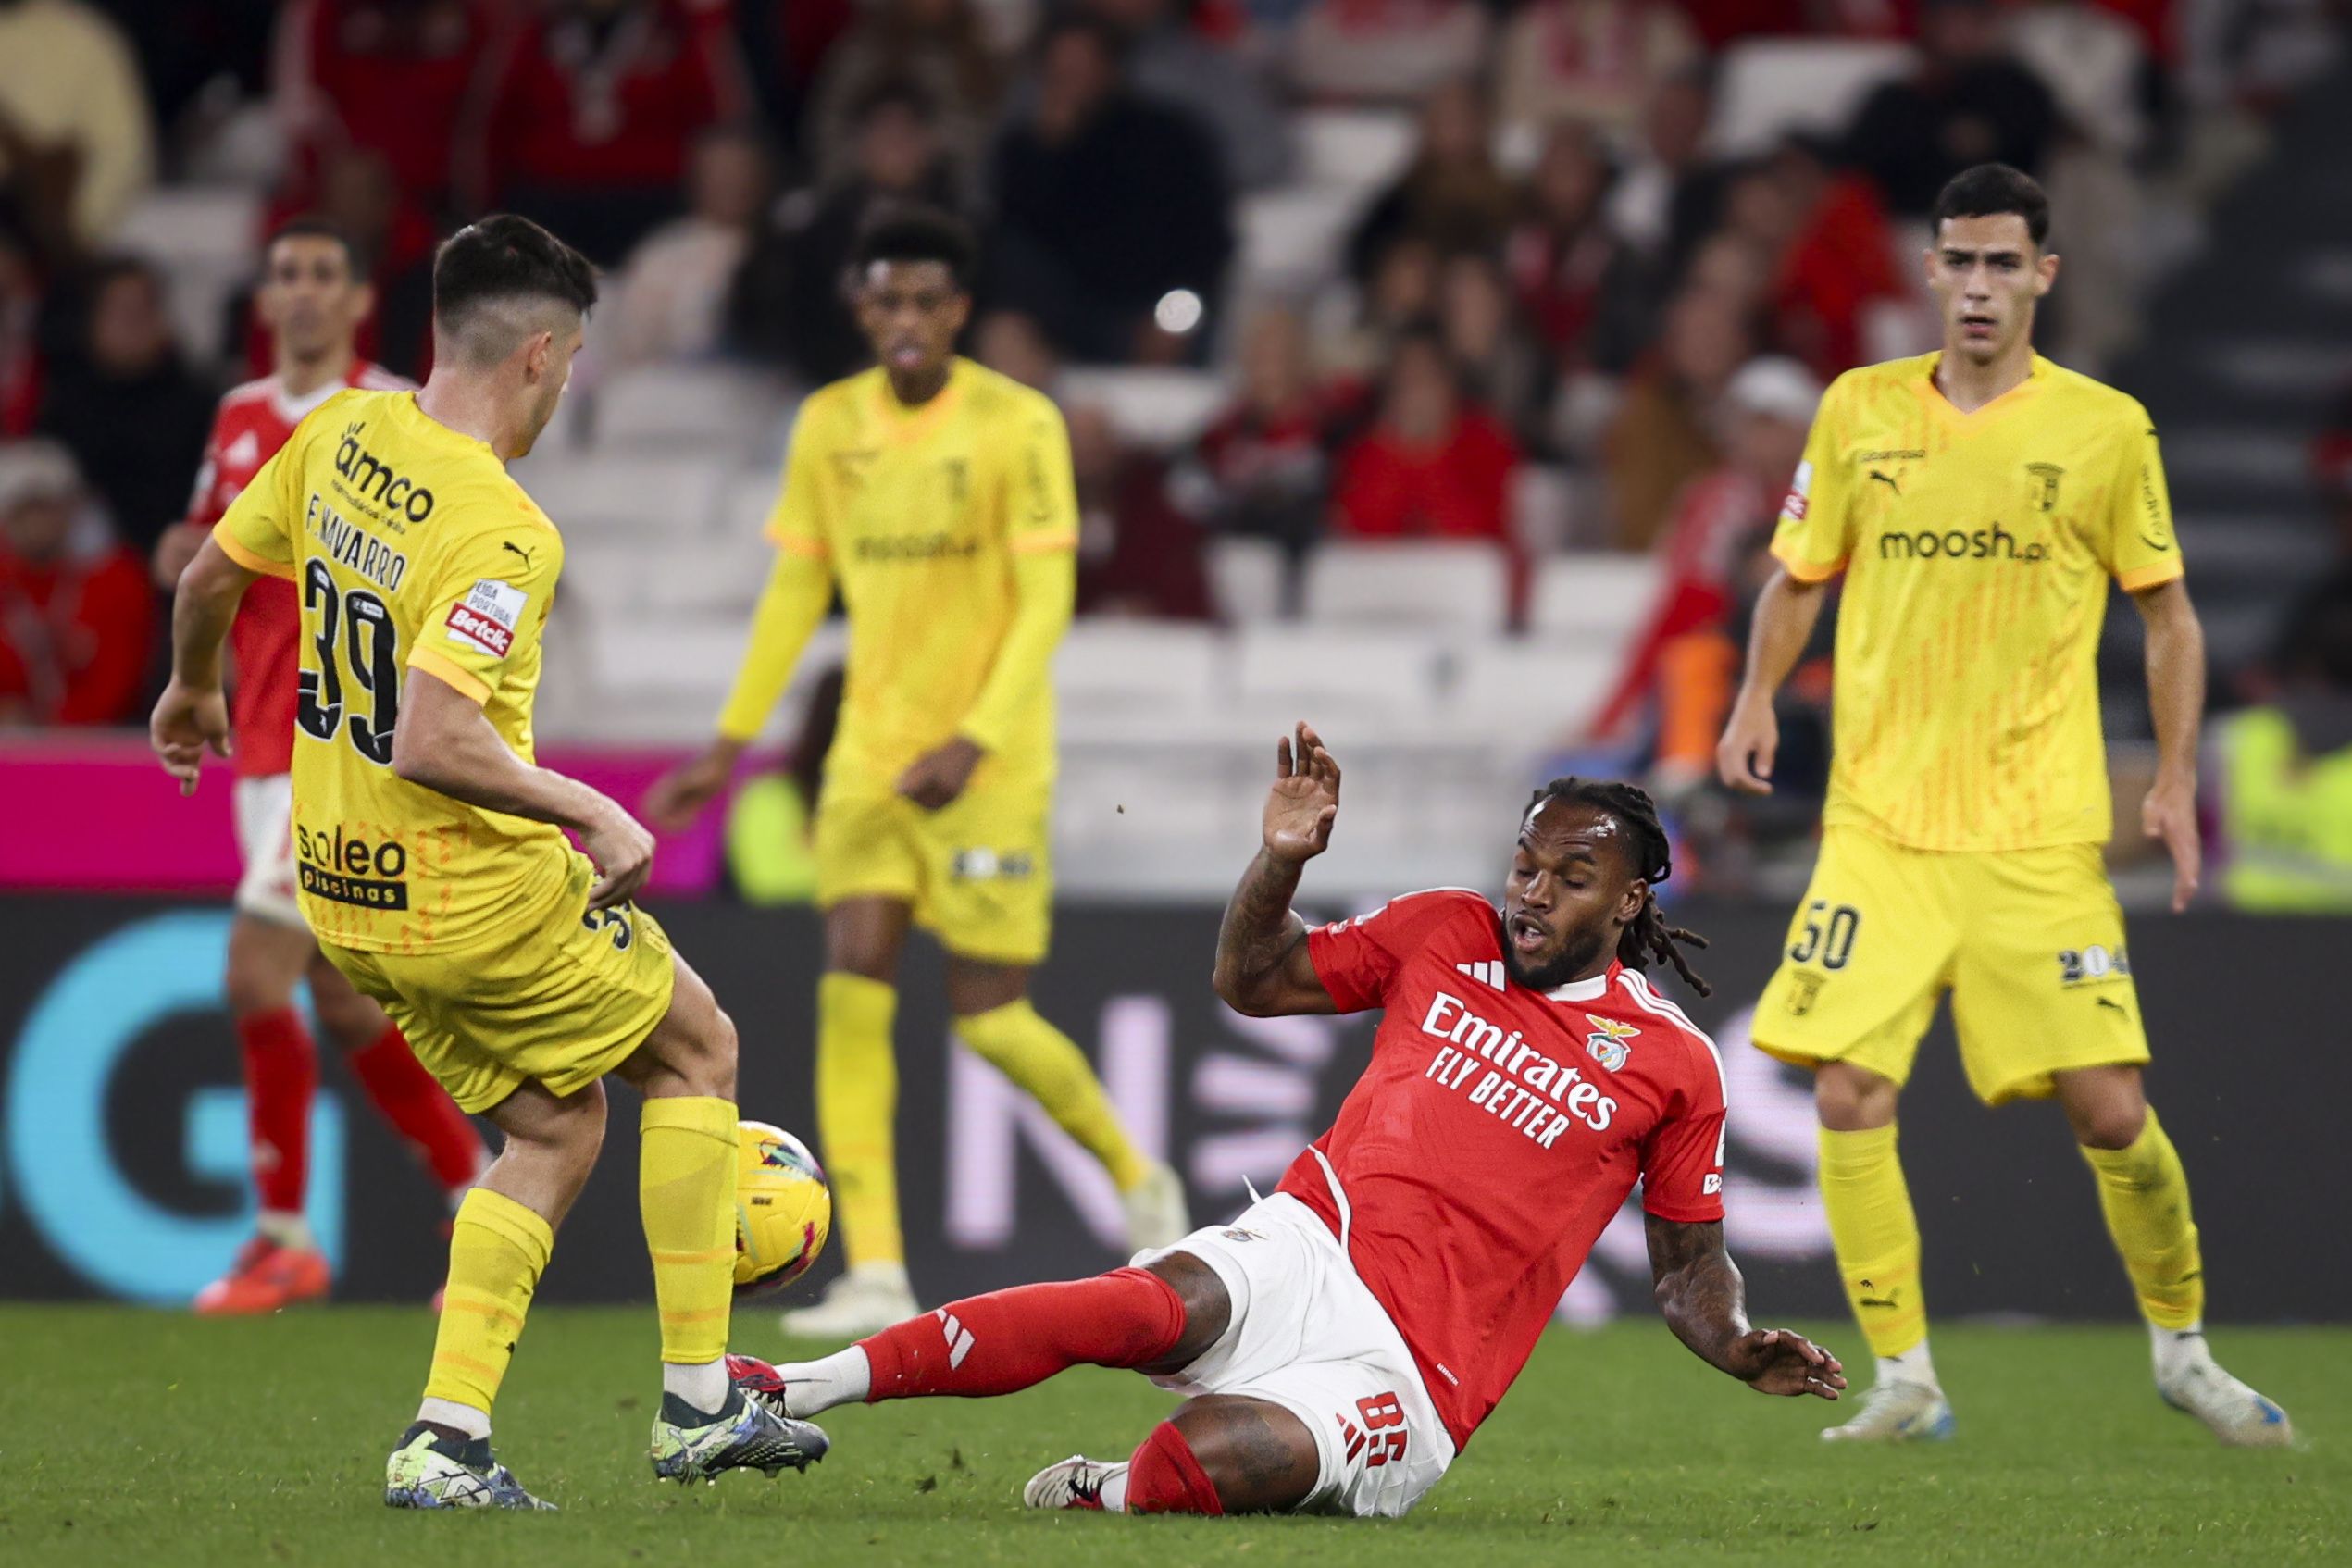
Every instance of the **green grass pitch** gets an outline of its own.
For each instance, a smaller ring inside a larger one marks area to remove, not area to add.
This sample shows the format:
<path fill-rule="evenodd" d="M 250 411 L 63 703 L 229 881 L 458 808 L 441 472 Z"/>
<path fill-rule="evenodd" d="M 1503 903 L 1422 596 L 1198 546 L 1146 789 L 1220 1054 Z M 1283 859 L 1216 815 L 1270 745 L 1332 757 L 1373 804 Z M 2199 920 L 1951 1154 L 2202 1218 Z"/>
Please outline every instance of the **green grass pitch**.
<path fill-rule="evenodd" d="M 1074 1451 L 1125 1454 L 1169 1402 L 1134 1375 L 1086 1369 L 1010 1400 L 904 1402 L 832 1412 L 833 1457 L 803 1476 L 733 1475 L 691 1492 L 654 1486 L 642 1454 L 655 1392 L 651 1308 L 536 1313 L 499 1407 L 499 1450 L 529 1486 L 562 1505 L 555 1516 L 397 1514 L 380 1506 L 381 1459 L 411 1411 L 429 1349 L 430 1321 L 421 1310 L 330 1308 L 255 1322 L 211 1322 L 118 1308 L 0 1306 L 0 1562 L 14 1563 L 479 1563 L 494 1568 L 620 1563 L 793 1568 L 838 1562 L 982 1565 L 1328 1562 L 1811 1564 L 2342 1563 L 2352 1561 L 2352 1330 L 2238 1330 L 2218 1336 L 2224 1363 L 2288 1404 L 2302 1437 L 2293 1451 L 2229 1452 L 2155 1400 L 2137 1328 L 1940 1328 L 1935 1354 L 1961 1423 L 1951 1445 L 1859 1451 L 1816 1441 L 1835 1406 L 1755 1397 L 1695 1362 L 1653 1321 L 1548 1338 L 1511 1397 L 1435 1493 L 1405 1522 L 1155 1520 L 1025 1514 L 1017 1489 L 1036 1467 Z M 742 1347 L 774 1356 L 785 1350 L 765 1314 L 738 1325 Z"/>

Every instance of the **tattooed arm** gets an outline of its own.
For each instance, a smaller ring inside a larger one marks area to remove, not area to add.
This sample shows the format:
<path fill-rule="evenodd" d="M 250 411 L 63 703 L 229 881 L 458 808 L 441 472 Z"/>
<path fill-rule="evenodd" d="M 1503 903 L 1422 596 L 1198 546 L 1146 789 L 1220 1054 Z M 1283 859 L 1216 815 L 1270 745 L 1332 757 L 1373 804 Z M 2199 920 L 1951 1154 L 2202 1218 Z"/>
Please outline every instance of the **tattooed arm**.
<path fill-rule="evenodd" d="M 1263 812 L 1263 843 L 1229 902 L 1220 929 L 1213 980 L 1216 994 L 1237 1011 L 1252 1017 L 1333 1013 L 1337 1008 L 1309 958 L 1306 924 L 1290 907 L 1304 864 L 1327 847 L 1336 815 L 1340 780 L 1339 767 L 1311 728 L 1300 723 L 1294 735 L 1277 742 L 1277 775 Z"/>
<path fill-rule="evenodd" d="M 1654 1282 L 1653 1296 L 1671 1330 L 1701 1359 L 1762 1392 L 1779 1395 L 1811 1394 L 1833 1400 L 1846 1386 L 1839 1362 L 1826 1351 L 1788 1330 L 1753 1330 L 1745 1313 L 1743 1278 L 1724 1248 L 1722 1222 L 1679 1223 L 1646 1215 L 1647 1238 Z"/>

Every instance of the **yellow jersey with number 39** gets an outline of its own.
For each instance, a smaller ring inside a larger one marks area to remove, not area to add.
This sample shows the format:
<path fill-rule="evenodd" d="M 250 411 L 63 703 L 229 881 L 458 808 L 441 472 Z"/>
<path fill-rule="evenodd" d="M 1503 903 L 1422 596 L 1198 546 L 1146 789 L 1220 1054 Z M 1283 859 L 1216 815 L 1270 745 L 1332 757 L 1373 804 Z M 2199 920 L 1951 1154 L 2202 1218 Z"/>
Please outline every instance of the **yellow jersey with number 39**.
<path fill-rule="evenodd" d="M 541 669 L 542 631 L 564 556 L 561 537 L 486 444 L 428 417 L 412 392 L 341 392 L 310 415 L 244 490 L 213 531 L 222 549 L 245 568 L 292 579 L 301 598 L 303 630 L 292 783 L 299 906 L 316 935 L 342 948 L 399 953 L 467 947 L 497 937 L 517 915 L 537 914 L 565 885 L 574 852 L 556 827 L 472 806 L 398 778 L 391 768 L 393 731 L 409 668 L 426 671 L 479 702 L 498 736 L 525 762 L 532 761 L 531 706 Z"/>
<path fill-rule="evenodd" d="M 2157 586 L 2184 573 L 2155 433 L 2145 409 L 2132 397 L 2035 355 L 2027 380 L 1972 414 L 1955 409 L 1934 382 L 1939 353 L 1849 370 L 1826 392 L 1771 546 L 1793 577 L 1817 582 L 1844 571 L 1835 656 L 1834 752 L 1825 824 L 1857 826 L 1905 846 L 1935 851 L 1999 851 L 2108 840 L 2112 822 L 2095 663 L 2111 579 L 2128 591 Z"/>

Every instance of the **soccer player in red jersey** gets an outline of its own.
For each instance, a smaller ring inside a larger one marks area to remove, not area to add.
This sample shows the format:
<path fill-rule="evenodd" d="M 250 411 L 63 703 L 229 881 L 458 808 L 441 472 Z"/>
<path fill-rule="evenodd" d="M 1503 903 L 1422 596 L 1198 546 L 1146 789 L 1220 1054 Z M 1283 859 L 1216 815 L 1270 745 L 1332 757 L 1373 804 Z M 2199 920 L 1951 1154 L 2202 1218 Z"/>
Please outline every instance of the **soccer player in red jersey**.
<path fill-rule="evenodd" d="M 254 1178 L 259 1200 L 258 1227 L 226 1274 L 194 1298 L 199 1313 L 262 1313 L 327 1294 L 331 1272 L 304 1221 L 308 1123 L 318 1074 L 314 1043 L 293 1000 L 297 982 L 308 978 L 314 1010 L 372 1103 L 424 1163 L 454 1205 L 488 1159 L 478 1132 L 411 1052 L 385 1014 L 322 958 L 295 905 L 290 778 L 296 704 L 301 611 L 292 582 L 263 578 L 246 593 L 232 627 L 235 817 L 245 870 L 236 891 L 226 976 L 227 999 L 243 1047 Z M 355 355 L 355 336 L 372 306 L 372 293 L 347 239 L 327 222 L 301 218 L 280 228 L 269 244 L 256 307 L 273 340 L 275 373 L 230 390 L 221 401 L 186 520 L 166 534 L 156 552 L 157 578 L 170 587 L 233 500 L 312 409 L 346 387 L 395 389 L 408 384 Z"/>
<path fill-rule="evenodd" d="M 1537 792 L 1521 825 L 1501 912 L 1475 891 L 1410 893 L 1372 915 L 1311 930 L 1289 907 L 1305 863 L 1326 848 L 1338 809 L 1341 770 L 1310 728 L 1281 741 L 1261 850 L 1228 905 L 1219 940 L 1215 986 L 1227 1003 L 1253 1016 L 1385 1010 L 1368 1065 L 1328 1131 L 1292 1164 L 1275 1192 L 1238 1216 L 1095 1279 L 1023 1287 L 950 1304 L 819 1361 L 771 1367 L 739 1359 L 734 1370 L 779 1412 L 802 1417 L 849 1400 L 1009 1394 L 1077 1363 L 1132 1368 L 1189 1399 L 1125 1461 L 1064 1460 L 1027 1483 L 1029 1507 L 1197 1513 L 1303 1511 L 1369 1516 L 1403 1514 L 1433 1486 L 1516 1377 L 1571 1278 L 1638 1180 L 1659 1305 L 1674 1333 L 1709 1363 L 1764 1393 L 1836 1399 L 1846 1384 L 1837 1360 L 1796 1334 L 1748 1325 L 1742 1280 L 1722 1242 L 1724 1085 L 1714 1046 L 1641 972 L 1654 959 L 1691 977 L 1653 900 L 1671 865 L 1650 800 L 1630 785 L 1562 778 Z"/>

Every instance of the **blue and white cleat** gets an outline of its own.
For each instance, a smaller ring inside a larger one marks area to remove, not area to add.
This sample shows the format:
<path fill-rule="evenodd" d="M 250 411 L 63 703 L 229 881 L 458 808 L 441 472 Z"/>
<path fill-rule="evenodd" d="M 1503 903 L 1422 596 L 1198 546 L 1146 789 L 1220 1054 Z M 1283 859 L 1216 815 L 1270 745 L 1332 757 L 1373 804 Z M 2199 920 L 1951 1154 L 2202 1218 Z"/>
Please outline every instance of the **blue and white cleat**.
<path fill-rule="evenodd" d="M 499 1508 L 553 1512 L 555 1506 L 528 1493 L 504 1465 L 495 1461 L 486 1438 L 462 1440 L 438 1435 L 419 1423 L 407 1429 L 387 1463 L 385 1502 L 389 1507 L 418 1509 Z"/>
<path fill-rule="evenodd" d="M 728 1406 L 716 1417 L 707 1417 L 673 1395 L 665 1395 L 661 1413 L 653 1424 L 650 1456 L 655 1477 L 685 1483 L 715 1481 L 718 1474 L 731 1469 L 757 1469 L 772 1478 L 787 1467 L 799 1471 L 822 1459 L 830 1446 L 826 1434 L 813 1424 L 781 1415 L 761 1400 L 731 1388 Z"/>
<path fill-rule="evenodd" d="M 2292 1423 L 2282 1407 L 2218 1366 L 2199 1335 L 2196 1346 L 2179 1358 L 2168 1375 L 2159 1376 L 2157 1388 L 2166 1405 L 2201 1420 L 2226 1447 L 2285 1447 L 2294 1441 Z"/>
<path fill-rule="evenodd" d="M 1897 1442 L 1949 1439 L 1957 1426 L 1952 1410 L 1937 1385 L 1898 1380 L 1877 1383 L 1863 1395 L 1860 1411 L 1847 1423 L 1823 1430 L 1821 1439 L 1830 1442 Z"/>

